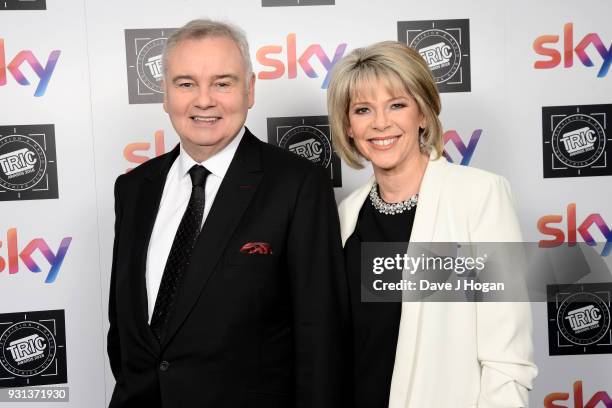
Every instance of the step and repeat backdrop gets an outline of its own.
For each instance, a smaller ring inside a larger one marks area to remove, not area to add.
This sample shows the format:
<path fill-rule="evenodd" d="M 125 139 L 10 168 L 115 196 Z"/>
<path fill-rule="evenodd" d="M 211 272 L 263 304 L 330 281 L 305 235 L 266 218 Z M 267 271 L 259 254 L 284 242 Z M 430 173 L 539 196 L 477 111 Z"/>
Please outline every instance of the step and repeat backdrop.
<path fill-rule="evenodd" d="M 561 1 L 349 0 L 184 0 L 178 1 L 0 0 L 0 389 L 23 390 L 39 385 L 65 387 L 65 407 L 106 407 L 114 385 L 106 357 L 107 308 L 113 236 L 113 183 L 117 176 L 170 149 L 179 141 L 162 106 L 160 55 L 169 33 L 195 17 L 209 17 L 234 22 L 247 32 L 256 76 L 256 100 L 246 124 L 260 139 L 297 153 L 327 168 L 339 201 L 370 177 L 372 169 L 352 170 L 333 154 L 325 102 L 330 70 L 349 50 L 383 40 L 400 40 L 419 50 L 432 69 L 442 96 L 446 160 L 491 171 L 507 177 L 513 188 L 525 240 L 550 248 L 586 241 L 594 250 L 587 260 L 609 283 L 612 246 L 612 3 L 606 0 Z M 535 359 L 540 371 L 530 398 L 531 407 L 612 407 L 612 337 L 610 324 L 611 286 L 587 279 L 572 290 L 562 290 L 551 281 L 555 302 L 533 304 Z M 591 303 L 582 311 L 571 304 L 586 299 Z"/>

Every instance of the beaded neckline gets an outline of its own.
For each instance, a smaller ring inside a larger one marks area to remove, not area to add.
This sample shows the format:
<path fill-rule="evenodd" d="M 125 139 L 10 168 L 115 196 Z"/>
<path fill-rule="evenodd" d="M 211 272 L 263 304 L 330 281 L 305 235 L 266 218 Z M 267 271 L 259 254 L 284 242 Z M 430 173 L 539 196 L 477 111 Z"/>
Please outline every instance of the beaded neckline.
<path fill-rule="evenodd" d="M 383 200 L 379 195 L 378 190 L 378 184 L 375 182 L 370 190 L 369 197 L 372 204 L 376 210 L 383 214 L 390 215 L 400 214 L 405 211 L 409 211 L 417 205 L 418 199 L 418 194 L 414 195 L 408 199 L 397 203 L 388 203 Z"/>

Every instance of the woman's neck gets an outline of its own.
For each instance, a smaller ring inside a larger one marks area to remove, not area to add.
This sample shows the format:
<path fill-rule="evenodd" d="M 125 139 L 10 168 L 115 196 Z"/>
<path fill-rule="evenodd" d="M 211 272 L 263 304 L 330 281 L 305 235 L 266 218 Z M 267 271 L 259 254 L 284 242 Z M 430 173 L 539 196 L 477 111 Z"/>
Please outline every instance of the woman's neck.
<path fill-rule="evenodd" d="M 383 169 L 374 167 L 374 171 L 379 191 L 380 196 L 385 202 L 392 203 L 400 202 L 406 200 L 419 192 L 422 179 L 429 160 L 428 155 L 423 153 L 419 153 L 393 169 Z"/>

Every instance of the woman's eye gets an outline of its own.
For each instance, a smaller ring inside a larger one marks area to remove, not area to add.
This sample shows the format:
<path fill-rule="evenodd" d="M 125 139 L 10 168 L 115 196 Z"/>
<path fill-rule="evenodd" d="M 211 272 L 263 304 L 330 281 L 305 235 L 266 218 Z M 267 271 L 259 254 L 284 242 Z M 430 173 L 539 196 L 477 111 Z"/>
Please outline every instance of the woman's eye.
<path fill-rule="evenodd" d="M 406 105 L 403 103 L 395 103 L 391 105 L 391 108 L 394 109 L 400 109 L 405 107 Z"/>
<path fill-rule="evenodd" d="M 368 112 L 369 111 L 368 108 L 364 107 L 358 107 L 360 108 L 356 108 L 354 112 L 357 114 L 363 114 Z"/>

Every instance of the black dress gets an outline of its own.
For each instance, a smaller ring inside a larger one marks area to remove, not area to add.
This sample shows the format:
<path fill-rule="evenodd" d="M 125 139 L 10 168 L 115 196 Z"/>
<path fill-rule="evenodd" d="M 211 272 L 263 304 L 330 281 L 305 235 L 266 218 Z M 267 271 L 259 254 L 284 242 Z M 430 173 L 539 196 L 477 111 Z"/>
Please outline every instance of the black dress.
<path fill-rule="evenodd" d="M 354 232 L 348 239 L 345 245 L 345 256 L 348 275 L 353 327 L 353 379 L 354 408 L 387 408 L 392 375 L 393 371 L 401 312 L 401 302 L 385 303 L 361 302 L 360 259 L 362 242 L 408 242 L 413 224 L 416 207 L 402 213 L 393 215 L 385 215 L 376 210 L 368 197 L 362 206 Z"/>

